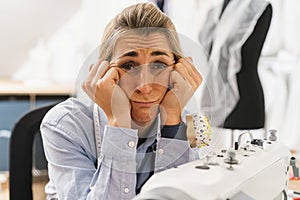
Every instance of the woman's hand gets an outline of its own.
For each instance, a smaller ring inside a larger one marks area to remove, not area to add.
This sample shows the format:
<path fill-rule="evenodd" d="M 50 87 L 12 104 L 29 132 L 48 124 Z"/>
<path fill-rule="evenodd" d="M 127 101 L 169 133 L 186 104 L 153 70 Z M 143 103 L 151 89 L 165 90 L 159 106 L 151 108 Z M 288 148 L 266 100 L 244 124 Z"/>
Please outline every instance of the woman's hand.
<path fill-rule="evenodd" d="M 130 110 L 131 110 L 129 101 L 127 96 L 122 89 L 118 86 L 118 82 L 120 78 L 119 69 L 116 67 L 111 67 L 107 61 L 99 61 L 94 65 L 90 65 L 90 72 L 88 77 L 82 84 L 83 89 L 89 97 L 103 109 L 107 116 L 108 120 L 108 125 L 129 128 L 131 127 L 131 123 Z"/>
<path fill-rule="evenodd" d="M 178 124 L 182 121 L 181 118 L 181 113 L 184 107 L 193 95 L 194 93 L 200 85 L 202 81 L 202 77 L 193 64 L 191 58 L 181 58 L 175 65 L 173 70 L 170 75 L 170 82 L 169 87 L 170 87 L 160 105 L 161 114 L 162 120 L 163 125 L 174 125 Z"/>

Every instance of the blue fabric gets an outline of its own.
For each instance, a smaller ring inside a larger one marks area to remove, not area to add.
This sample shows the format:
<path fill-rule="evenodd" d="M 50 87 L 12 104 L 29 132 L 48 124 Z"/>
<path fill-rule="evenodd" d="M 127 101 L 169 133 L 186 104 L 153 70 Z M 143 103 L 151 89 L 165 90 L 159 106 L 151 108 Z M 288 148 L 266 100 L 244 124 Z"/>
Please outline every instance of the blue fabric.
<path fill-rule="evenodd" d="M 46 187 L 47 199 L 55 198 L 62 199 L 91 199 L 95 200 L 100 199 L 132 199 L 136 194 L 137 184 L 143 184 L 145 177 L 141 174 L 137 181 L 137 173 L 150 172 L 153 167 L 154 173 L 160 171 L 180 165 L 194 159 L 193 153 L 190 148 L 188 141 L 160 137 L 160 133 L 156 131 L 154 135 L 145 139 L 145 141 L 137 147 L 138 141 L 138 130 L 114 127 L 107 126 L 107 119 L 104 112 L 99 107 L 100 129 L 102 137 L 101 155 L 97 158 L 94 134 L 93 117 L 93 103 L 84 103 L 77 99 L 72 98 L 56 106 L 47 113 L 41 125 L 41 129 L 46 157 L 48 161 L 48 170 L 50 180 Z M 155 142 L 158 151 L 154 152 L 151 149 Z M 146 181 L 150 176 L 146 174 Z M 149 166 L 147 158 L 151 161 Z M 154 159 L 154 165 L 150 166 Z M 153 159 L 150 155 L 155 154 Z"/>
<path fill-rule="evenodd" d="M 174 139 L 185 140 L 186 142 L 187 138 L 186 129 L 187 129 L 186 125 L 182 122 L 180 124 L 176 125 L 167 125 L 163 126 L 162 130 L 161 131 L 161 137 Z"/>

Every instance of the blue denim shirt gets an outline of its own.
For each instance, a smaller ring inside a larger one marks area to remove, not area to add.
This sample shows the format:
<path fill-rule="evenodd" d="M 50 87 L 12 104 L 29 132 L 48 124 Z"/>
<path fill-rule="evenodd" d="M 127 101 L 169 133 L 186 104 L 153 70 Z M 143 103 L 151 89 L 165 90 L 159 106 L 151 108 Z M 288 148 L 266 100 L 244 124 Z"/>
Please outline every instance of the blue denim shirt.
<path fill-rule="evenodd" d="M 159 128 L 156 136 L 150 136 L 137 148 L 138 138 L 137 130 L 108 126 L 106 116 L 102 109 L 98 107 L 100 122 L 100 126 L 102 138 L 101 151 L 100 156 L 97 158 L 93 121 L 93 103 L 84 103 L 79 100 L 74 98 L 70 98 L 64 102 L 60 103 L 48 112 L 41 125 L 41 130 L 46 157 L 48 161 L 49 182 L 46 187 L 47 199 L 53 199 L 58 198 L 59 200 L 68 199 L 72 200 L 91 199 L 95 200 L 100 199 L 106 200 L 131 199 L 136 195 L 135 192 L 137 181 L 137 169 L 147 171 L 147 165 L 144 169 L 141 166 L 142 158 L 147 156 L 146 150 L 157 139 L 155 155 L 154 173 L 183 164 L 194 159 L 193 153 L 189 146 L 188 141 L 184 140 L 161 137 Z"/>

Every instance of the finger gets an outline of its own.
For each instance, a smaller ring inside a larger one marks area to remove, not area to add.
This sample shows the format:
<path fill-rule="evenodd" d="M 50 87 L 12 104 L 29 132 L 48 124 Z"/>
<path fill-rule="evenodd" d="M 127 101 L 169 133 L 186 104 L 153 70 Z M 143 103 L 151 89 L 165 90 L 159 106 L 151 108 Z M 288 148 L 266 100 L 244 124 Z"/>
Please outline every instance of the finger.
<path fill-rule="evenodd" d="M 110 67 L 109 62 L 105 61 L 104 61 L 102 62 L 101 62 L 100 66 L 99 66 L 95 75 L 95 79 L 99 80 L 100 79 L 102 78 L 109 69 Z"/>
<path fill-rule="evenodd" d="M 199 85 L 198 85 L 194 79 L 187 71 L 188 70 L 183 69 L 184 67 L 185 66 L 181 64 L 177 66 L 175 67 L 177 68 L 175 68 L 189 85 L 194 91 L 196 90 Z"/>
<path fill-rule="evenodd" d="M 188 79 L 189 83 L 192 85 L 194 90 L 195 90 L 199 87 L 202 82 L 202 80 L 203 80 L 201 75 L 195 68 L 195 67 L 192 68 L 196 70 L 192 73 L 190 72 L 193 70 L 188 70 L 190 76 L 188 77 L 191 79 Z"/>
<path fill-rule="evenodd" d="M 101 80 L 104 82 L 108 81 L 109 82 L 113 81 L 116 85 L 117 83 L 118 82 L 120 78 L 118 70 L 118 68 L 113 67 L 109 69 L 108 70 L 104 75 Z"/>
<path fill-rule="evenodd" d="M 90 67 L 90 71 L 89 75 L 85 81 L 84 80 L 81 86 L 84 91 L 93 99 L 94 99 L 94 96 L 96 88 L 95 87 L 99 79 L 99 76 L 102 76 L 98 74 L 102 74 L 106 69 L 105 66 L 103 67 L 107 62 L 102 62 L 102 60 L 98 60 L 96 63 L 91 65 Z M 100 68 L 99 66 L 100 64 Z"/>
<path fill-rule="evenodd" d="M 174 71 L 171 72 L 170 77 L 170 86 L 171 88 L 175 88 L 176 86 L 183 87 L 186 85 L 185 81 L 181 74 L 174 70 Z"/>
<path fill-rule="evenodd" d="M 191 68 L 189 68 L 190 70 L 188 71 L 193 73 L 191 75 L 195 77 L 196 83 L 197 81 L 199 85 L 201 84 L 202 80 L 202 76 L 195 66 L 193 62 L 193 61 L 192 57 L 186 57 L 188 58 L 183 61 L 186 62 L 190 65 L 187 65 Z"/>
<path fill-rule="evenodd" d="M 89 76 L 90 77 L 92 77 L 90 78 L 94 77 L 97 72 L 98 68 L 102 61 L 103 60 L 96 60 L 98 61 L 94 64 L 91 64 L 89 68 L 89 73 L 90 71 Z"/>
<path fill-rule="evenodd" d="M 105 74 L 109 67 L 109 63 L 107 61 L 102 61 L 104 62 L 101 62 L 100 67 L 98 64 L 98 68 L 96 64 L 95 68 L 96 66 L 97 70 L 93 77 L 91 77 L 91 81 L 89 82 L 90 86 L 93 90 L 94 93 L 95 91 L 95 87 L 97 84 L 101 79 L 104 74 Z"/>
<path fill-rule="evenodd" d="M 92 98 L 90 95 L 91 91 L 91 85 L 93 78 L 97 71 L 97 67 L 96 66 L 100 64 L 100 60 L 96 60 L 98 61 L 95 64 L 91 64 L 89 67 L 89 73 L 86 79 L 82 82 L 81 87 L 88 95 Z"/>
<path fill-rule="evenodd" d="M 194 93 L 193 87 L 189 84 L 189 82 L 184 79 L 183 78 L 178 72 L 174 70 L 174 71 L 171 72 L 170 79 L 170 84 L 174 87 L 170 90 L 176 97 L 176 98 L 180 104 L 181 108 L 183 108 L 189 100 Z"/>
<path fill-rule="evenodd" d="M 194 84 L 195 86 L 195 82 L 188 71 L 185 65 L 182 64 L 184 63 L 177 63 L 174 68 L 182 77 L 185 80 L 191 85 L 193 86 Z"/>
<path fill-rule="evenodd" d="M 187 77 L 190 76 L 187 70 L 187 69 L 182 62 L 179 62 L 175 64 L 174 69 L 175 70 L 180 73 L 183 78 L 185 79 L 189 78 Z"/>
<path fill-rule="evenodd" d="M 194 91 L 198 88 L 202 81 L 202 77 L 201 75 L 192 63 L 191 64 L 192 59 L 189 57 L 181 59 L 180 59 L 178 63 L 176 64 L 175 68 L 190 84 L 193 87 Z"/>
<path fill-rule="evenodd" d="M 111 66 L 111 67 L 115 68 L 118 72 L 120 77 L 122 77 L 122 76 L 127 74 L 126 71 L 125 71 L 122 69 L 118 67 L 114 64 L 110 64 Z"/>
<path fill-rule="evenodd" d="M 196 68 L 193 63 L 193 61 L 192 57 L 184 57 L 186 58 L 182 58 L 181 61 L 187 68 L 189 73 L 190 73 L 191 76 L 196 75 L 201 76 L 199 72 Z"/>
<path fill-rule="evenodd" d="M 190 55 L 188 58 L 187 56 L 188 61 L 191 63 L 193 63 L 193 59 Z"/>
<path fill-rule="evenodd" d="M 109 91 L 115 86 L 119 76 L 117 71 L 113 68 L 110 68 L 105 74 L 102 78 L 96 80 L 96 79 L 91 82 L 87 82 L 87 81 L 82 85 L 84 90 L 94 101 L 96 97 L 96 93 L 98 93 L 103 90 Z"/>
<path fill-rule="evenodd" d="M 91 72 L 92 68 L 94 65 L 95 64 L 91 64 L 89 67 L 89 72 Z"/>
<path fill-rule="evenodd" d="M 94 64 L 91 64 L 89 68 L 89 72 L 88 76 L 84 82 L 82 83 L 82 87 L 85 91 L 89 88 L 93 81 L 96 73 L 97 73 L 98 67 L 101 63 L 103 61 L 99 60 Z"/>
<path fill-rule="evenodd" d="M 185 79 L 181 76 L 181 74 L 174 70 L 174 71 L 171 72 L 170 79 L 170 84 L 172 88 L 173 89 L 186 92 L 194 91 L 193 88 L 193 86 Z"/>

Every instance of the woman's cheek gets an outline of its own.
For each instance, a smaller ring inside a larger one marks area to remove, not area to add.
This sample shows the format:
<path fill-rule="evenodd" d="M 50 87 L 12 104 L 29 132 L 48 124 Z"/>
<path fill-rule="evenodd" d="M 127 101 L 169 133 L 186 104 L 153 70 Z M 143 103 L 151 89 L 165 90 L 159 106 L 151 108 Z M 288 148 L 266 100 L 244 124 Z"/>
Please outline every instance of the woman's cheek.
<path fill-rule="evenodd" d="M 162 100 L 168 91 L 169 90 L 165 87 L 159 86 L 161 87 L 157 87 L 156 90 L 159 91 L 155 93 L 157 94 L 155 95 L 160 96 L 160 102 L 159 102 L 160 104 Z"/>
<path fill-rule="evenodd" d="M 170 87 L 169 86 L 170 75 L 172 70 L 173 69 L 167 69 L 167 70 L 163 72 L 156 77 L 155 76 L 154 83 L 155 84 L 157 84 L 162 86 L 166 88 Z"/>
<path fill-rule="evenodd" d="M 136 80 L 129 77 L 127 76 L 129 75 L 124 74 L 120 79 L 118 83 L 119 87 L 123 90 L 129 99 L 131 98 L 135 91 L 137 86 L 136 81 Z"/>

